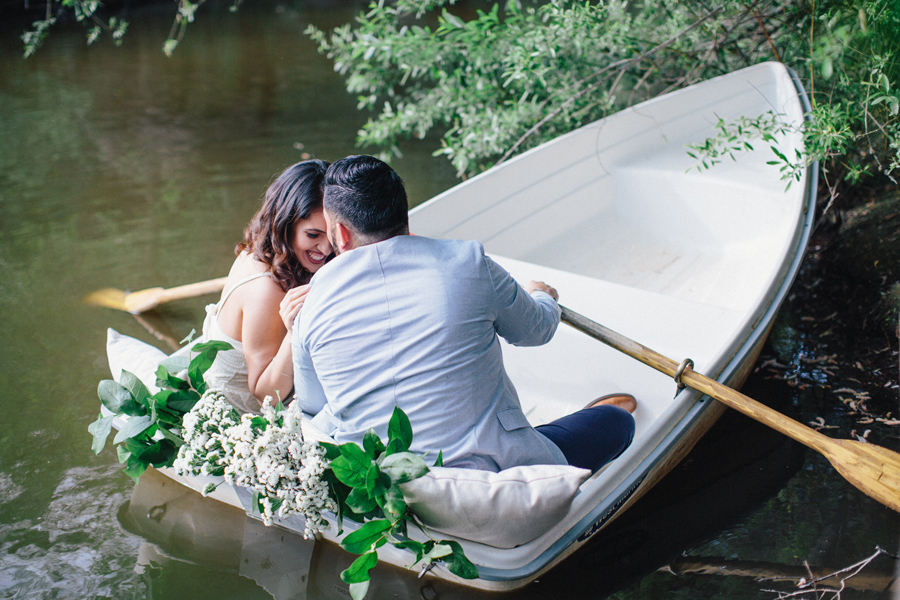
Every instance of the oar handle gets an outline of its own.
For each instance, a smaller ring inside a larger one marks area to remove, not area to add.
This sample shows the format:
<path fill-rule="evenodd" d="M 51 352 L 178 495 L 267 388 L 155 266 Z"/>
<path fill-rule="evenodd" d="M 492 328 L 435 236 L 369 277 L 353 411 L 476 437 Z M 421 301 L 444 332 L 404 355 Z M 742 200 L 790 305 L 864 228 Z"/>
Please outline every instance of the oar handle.
<path fill-rule="evenodd" d="M 186 299 L 204 295 L 217 293 L 222 291 L 227 281 L 227 277 L 222 277 L 216 279 L 193 283 L 175 287 L 164 290 L 160 295 L 160 303 Z"/>
<path fill-rule="evenodd" d="M 669 376 L 674 378 L 678 369 L 679 363 L 624 336 L 564 306 L 560 305 L 562 321 L 576 329 L 652 367 Z"/>
<path fill-rule="evenodd" d="M 735 390 L 687 367 L 679 377 L 680 382 L 715 399 L 755 420 L 759 421 L 784 433 L 795 440 L 821 452 L 830 439 L 822 434 Z M 679 363 L 591 320 L 561 305 L 561 320 L 576 329 L 644 363 L 669 376 L 674 378 L 679 369 Z"/>

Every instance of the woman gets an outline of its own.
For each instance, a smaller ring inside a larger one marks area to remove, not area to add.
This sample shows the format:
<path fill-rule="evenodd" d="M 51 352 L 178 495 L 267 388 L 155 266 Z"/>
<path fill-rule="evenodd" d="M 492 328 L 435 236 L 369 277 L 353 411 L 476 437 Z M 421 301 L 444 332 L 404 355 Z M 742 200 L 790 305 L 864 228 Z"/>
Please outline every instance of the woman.
<path fill-rule="evenodd" d="M 333 255 L 327 238 L 322 206 L 324 176 L 328 163 L 320 160 L 308 160 L 289 167 L 268 187 L 262 206 L 244 230 L 244 241 L 234 249 L 237 255 L 219 303 L 208 307 L 203 329 L 204 339 L 227 341 L 234 349 L 220 353 L 204 377 L 210 388 L 222 390 L 231 404 L 243 412 L 258 412 L 265 396 L 286 400 L 293 386 L 293 371 L 290 335 L 291 326 L 302 305 L 311 276 Z"/>

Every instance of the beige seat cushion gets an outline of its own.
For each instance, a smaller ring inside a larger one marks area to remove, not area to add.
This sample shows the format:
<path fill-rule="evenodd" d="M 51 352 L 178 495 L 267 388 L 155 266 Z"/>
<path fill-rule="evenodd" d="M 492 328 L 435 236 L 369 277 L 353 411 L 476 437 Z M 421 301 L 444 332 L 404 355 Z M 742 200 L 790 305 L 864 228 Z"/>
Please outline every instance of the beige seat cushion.
<path fill-rule="evenodd" d="M 457 537 L 474 541 L 500 548 L 511 548 L 528 542 L 546 532 L 565 515 L 581 484 L 590 477 L 591 471 L 571 466 L 559 465 L 535 465 L 510 468 L 497 473 L 470 469 L 434 467 L 423 477 L 401 485 L 407 503 L 429 528 Z"/>

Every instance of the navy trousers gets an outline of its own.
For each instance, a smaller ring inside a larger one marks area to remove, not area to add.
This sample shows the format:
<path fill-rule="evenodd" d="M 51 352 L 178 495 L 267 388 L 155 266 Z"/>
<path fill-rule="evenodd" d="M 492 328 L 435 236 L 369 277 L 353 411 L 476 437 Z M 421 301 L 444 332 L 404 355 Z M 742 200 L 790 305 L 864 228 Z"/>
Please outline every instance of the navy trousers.
<path fill-rule="evenodd" d="M 581 410 L 534 429 L 549 439 L 560 448 L 570 465 L 596 471 L 620 455 L 632 442 L 635 429 L 634 419 L 629 412 L 617 406 L 609 405 L 600 405 Z"/>

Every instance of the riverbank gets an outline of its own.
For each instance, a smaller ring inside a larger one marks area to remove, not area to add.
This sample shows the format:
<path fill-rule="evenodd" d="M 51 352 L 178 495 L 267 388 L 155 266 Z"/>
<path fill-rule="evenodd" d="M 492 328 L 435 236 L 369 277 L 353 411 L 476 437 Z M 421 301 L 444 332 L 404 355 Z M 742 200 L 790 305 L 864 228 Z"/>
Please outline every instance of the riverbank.
<path fill-rule="evenodd" d="M 826 221 L 814 231 L 801 271 L 770 338 L 770 343 L 758 366 L 763 376 L 781 379 L 805 393 L 801 396 L 808 405 L 799 408 L 816 428 L 837 430 L 832 436 L 861 437 L 893 449 L 900 449 L 900 361 L 898 310 L 900 306 L 900 190 L 893 186 L 863 191 L 855 206 Z"/>

